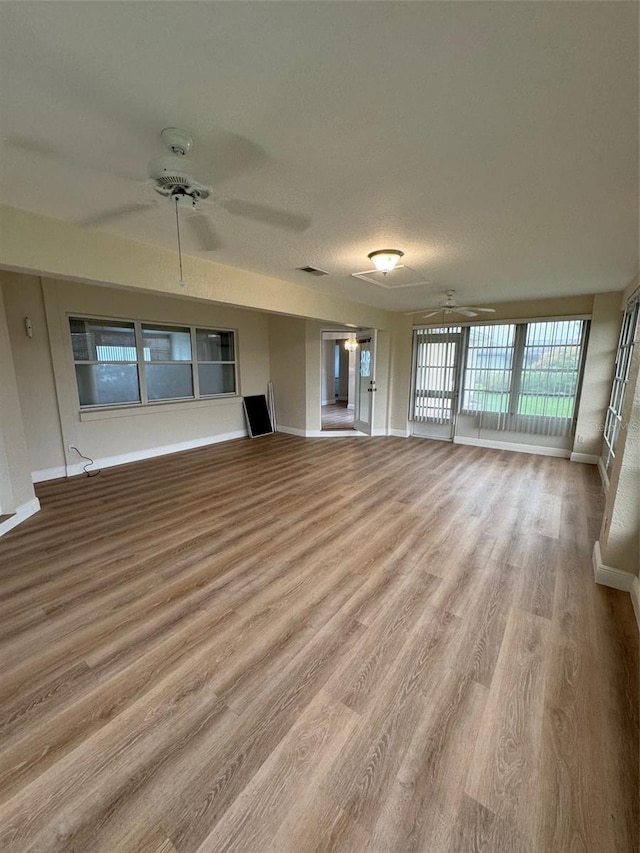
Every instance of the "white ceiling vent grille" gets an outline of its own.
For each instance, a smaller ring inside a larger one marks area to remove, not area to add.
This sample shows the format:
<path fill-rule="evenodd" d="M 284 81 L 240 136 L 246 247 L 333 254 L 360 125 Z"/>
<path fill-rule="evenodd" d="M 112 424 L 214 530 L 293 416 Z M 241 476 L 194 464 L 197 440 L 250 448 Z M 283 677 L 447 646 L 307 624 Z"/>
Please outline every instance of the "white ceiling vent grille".
<path fill-rule="evenodd" d="M 375 284 L 380 287 L 391 290 L 408 287 L 413 287 L 430 284 L 431 282 L 415 270 L 405 265 L 398 264 L 394 269 L 385 274 L 375 269 L 361 272 L 351 273 L 353 277 Z"/>
<path fill-rule="evenodd" d="M 298 270 L 314 276 L 324 276 L 329 275 L 329 273 L 318 268 L 310 266 L 303 266 L 305 267 L 297 268 Z"/>

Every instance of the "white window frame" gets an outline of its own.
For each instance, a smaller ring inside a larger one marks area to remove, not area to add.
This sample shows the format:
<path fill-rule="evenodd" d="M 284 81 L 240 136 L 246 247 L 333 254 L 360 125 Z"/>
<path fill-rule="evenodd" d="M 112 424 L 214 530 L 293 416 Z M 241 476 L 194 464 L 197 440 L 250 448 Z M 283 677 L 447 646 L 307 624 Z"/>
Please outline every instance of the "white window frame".
<path fill-rule="evenodd" d="M 513 404 L 513 400 L 517 398 L 519 383 L 519 377 L 518 372 L 522 363 L 522 350 L 519 346 L 518 333 L 518 326 L 515 322 L 503 321 L 499 323 L 485 323 L 473 324 L 477 327 L 492 325 L 514 327 L 513 343 L 506 348 L 511 349 L 512 353 L 511 366 L 503 372 L 509 376 L 509 390 L 504 392 L 507 396 L 507 412 L 497 412 L 493 410 L 465 408 L 464 403 L 467 390 L 466 385 L 468 367 L 467 363 L 468 359 L 471 323 L 464 330 L 461 358 L 460 402 L 460 414 L 465 415 L 489 414 L 493 415 L 510 414 Z"/>
<path fill-rule="evenodd" d="M 640 294 L 630 300 L 624 313 L 619 338 L 615 362 L 615 369 L 612 385 L 610 399 L 605 419 L 603 438 L 604 442 L 603 461 L 605 470 L 608 476 L 615 456 L 615 450 L 622 426 L 622 414 L 635 340 L 636 332 L 640 318 Z"/>
<path fill-rule="evenodd" d="M 414 328 L 414 334 L 411 385 L 411 409 L 409 419 L 418 423 L 453 424 L 457 411 L 461 362 L 464 340 L 464 331 L 458 323 L 443 327 Z M 453 375 L 453 389 L 449 392 L 418 387 L 425 384 L 429 374 L 429 367 L 422 367 L 418 364 L 421 348 L 432 343 L 449 345 L 456 348 L 455 363 L 451 366 L 442 366 L 435 368 L 436 378 L 443 379 L 448 373 Z M 441 399 L 443 404 L 438 415 L 429 416 L 420 412 L 424 407 L 418 403 L 423 398 Z M 451 407 L 447 408 L 444 404 L 445 400 L 451 400 Z"/>
<path fill-rule="evenodd" d="M 580 399 L 588 339 L 590 316 L 579 316 L 530 318 L 515 320 L 496 320 L 479 323 L 463 322 L 455 324 L 462 328 L 462 340 L 460 344 L 458 410 L 457 414 L 471 416 L 488 416 L 494 420 L 493 428 L 511 430 L 519 432 L 536 431 L 532 428 L 535 422 L 539 420 L 567 424 L 566 428 L 572 433 L 575 428 L 577 409 Z M 580 361 L 578 371 L 573 413 L 571 418 L 556 418 L 552 416 L 540 415 L 527 416 L 518 414 L 524 357 L 528 327 L 536 323 L 567 322 L 578 321 L 583 323 L 580 344 Z M 514 326 L 514 336 L 511 348 L 513 353 L 510 371 L 507 412 L 488 411 L 464 408 L 470 327 L 494 325 Z M 415 416 L 415 378 L 417 351 L 414 344 L 412 372 L 411 403 L 410 421 L 419 421 Z M 426 326 L 417 327 L 414 331 L 414 337 L 417 330 L 426 331 L 439 329 L 443 326 Z"/>
<path fill-rule="evenodd" d="M 211 327 L 201 324 L 169 323 L 159 320 L 142 320 L 119 317 L 107 317 L 102 315 L 73 312 L 67 314 L 67 326 L 71 356 L 75 377 L 75 366 L 79 364 L 133 364 L 137 366 L 140 400 L 118 403 L 101 403 L 84 405 L 80 404 L 77 383 L 78 405 L 81 412 L 103 410 L 137 408 L 143 407 L 148 408 L 167 405 L 173 403 L 187 403 L 199 400 L 206 401 L 240 396 L 238 380 L 238 333 L 236 329 L 221 326 Z M 90 360 L 76 360 L 73 351 L 72 337 L 69 323 L 71 319 L 88 320 L 107 323 L 125 323 L 134 326 L 137 360 L 113 362 Z M 144 325 L 169 329 L 189 330 L 192 359 L 188 360 L 162 362 L 145 361 L 142 329 Z M 148 400 L 145 370 L 146 364 L 182 364 L 191 366 L 193 395 L 185 397 L 176 397 Z M 234 359 L 230 361 L 198 361 L 196 330 L 217 333 L 232 333 Z M 198 368 L 199 363 L 206 364 L 216 363 L 233 365 L 235 391 L 214 394 L 200 394 Z"/>

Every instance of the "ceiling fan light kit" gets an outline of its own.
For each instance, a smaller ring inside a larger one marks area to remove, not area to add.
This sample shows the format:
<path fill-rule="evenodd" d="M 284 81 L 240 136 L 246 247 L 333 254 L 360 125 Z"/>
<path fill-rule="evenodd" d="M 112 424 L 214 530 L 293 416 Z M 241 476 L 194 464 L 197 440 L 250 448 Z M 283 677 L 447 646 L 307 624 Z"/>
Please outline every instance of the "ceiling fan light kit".
<path fill-rule="evenodd" d="M 368 257 L 377 269 L 385 275 L 395 267 L 404 254 L 402 251 L 395 249 L 387 249 L 383 250 L 377 250 L 368 254 Z"/>

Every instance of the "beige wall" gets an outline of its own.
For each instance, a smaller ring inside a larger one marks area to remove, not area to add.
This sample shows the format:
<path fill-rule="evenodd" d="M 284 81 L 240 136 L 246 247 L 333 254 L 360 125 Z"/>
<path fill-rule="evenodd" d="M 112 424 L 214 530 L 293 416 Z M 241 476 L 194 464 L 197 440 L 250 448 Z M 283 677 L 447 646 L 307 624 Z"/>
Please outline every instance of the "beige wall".
<path fill-rule="evenodd" d="M 176 253 L 159 247 L 132 241 L 97 229 L 83 228 L 67 222 L 0 205 L 0 233 L 2 237 L 2 267 L 57 278 L 118 286 L 182 298 L 184 296 L 242 307 L 334 322 L 388 329 L 392 316 L 387 312 L 264 275 L 226 266 L 198 257 L 186 256 L 183 260 L 187 289 L 178 286 L 178 258 Z"/>
<path fill-rule="evenodd" d="M 5 309 L 3 287 L 0 296 L 0 514 L 10 514 L 15 512 L 36 499 L 30 475 L 27 444 L 24 432 L 23 419 Z"/>
<path fill-rule="evenodd" d="M 323 348 L 322 343 L 322 331 L 328 328 L 326 324 L 318 322 L 307 320 L 305 324 L 306 398 L 306 430 L 316 432 L 321 430 L 322 363 Z"/>
<path fill-rule="evenodd" d="M 411 427 L 408 419 L 410 399 L 410 387 L 413 335 L 412 320 L 410 316 L 396 315 L 392 329 L 390 359 L 390 428 L 402 434 L 406 433 Z"/>
<path fill-rule="evenodd" d="M 268 319 L 270 356 L 270 372 L 273 383 L 277 422 L 281 425 L 302 431 L 306 430 L 306 338 L 305 321 L 297 318 L 273 315 Z"/>
<path fill-rule="evenodd" d="M 573 452 L 599 456 L 601 452 L 604 422 L 611 392 L 614 364 L 621 322 L 621 297 L 619 293 L 604 293 L 593 296 L 592 318 L 585 367 L 580 406 L 577 420 Z"/>
<path fill-rule="evenodd" d="M 181 402 L 98 411 L 80 412 L 68 328 L 68 315 L 76 313 L 92 316 L 202 325 L 236 329 L 238 334 L 239 392 L 245 395 L 266 393 L 269 376 L 268 316 L 262 312 L 246 311 L 218 305 L 71 282 L 43 279 L 41 290 L 38 278 L 5 273 L 3 278 L 11 326 L 11 337 L 29 450 L 28 471 L 39 472 L 36 477 L 61 475 L 60 466 L 78 466 L 79 456 L 67 446 L 72 444 L 84 454 L 107 464 L 119 459 L 126 460 L 128 454 L 138 454 L 245 434 L 245 421 L 240 397 Z M 35 336 L 29 341 L 24 334 L 24 316 L 31 316 Z"/>
<path fill-rule="evenodd" d="M 14 361 L 29 457 L 29 472 L 64 467 L 65 461 L 47 323 L 41 281 L 38 276 L 28 276 L 7 272 L 0 272 L 0 280 L 3 285 L 11 345 Z M 24 317 L 29 317 L 32 322 L 33 335 L 31 339 L 25 335 Z"/>

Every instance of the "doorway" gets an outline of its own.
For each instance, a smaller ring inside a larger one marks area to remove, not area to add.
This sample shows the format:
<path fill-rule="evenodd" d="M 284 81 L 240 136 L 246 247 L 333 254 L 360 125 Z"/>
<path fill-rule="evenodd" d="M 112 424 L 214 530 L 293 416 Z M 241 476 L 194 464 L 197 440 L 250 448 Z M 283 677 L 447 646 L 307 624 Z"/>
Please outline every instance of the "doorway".
<path fill-rule="evenodd" d="M 345 348 L 345 342 L 355 340 L 354 333 L 342 331 L 327 331 L 322 334 L 321 431 L 354 430 L 355 398 L 355 374 L 356 360 L 354 347 Z"/>

